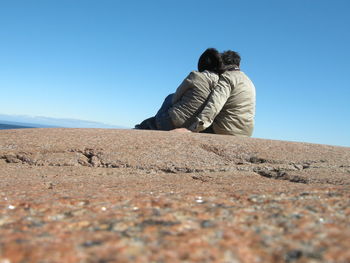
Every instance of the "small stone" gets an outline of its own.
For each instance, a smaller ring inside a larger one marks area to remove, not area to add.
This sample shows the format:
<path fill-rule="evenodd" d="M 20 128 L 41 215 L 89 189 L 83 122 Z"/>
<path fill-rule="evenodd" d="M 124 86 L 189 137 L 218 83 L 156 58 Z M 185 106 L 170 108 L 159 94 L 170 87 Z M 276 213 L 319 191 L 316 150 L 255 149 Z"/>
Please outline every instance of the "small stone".
<path fill-rule="evenodd" d="M 298 170 L 303 170 L 303 165 L 294 164 L 293 166 Z"/>
<path fill-rule="evenodd" d="M 197 196 L 199 197 L 196 197 L 195 202 L 198 203 L 204 203 L 204 201 L 201 196 Z"/>
<path fill-rule="evenodd" d="M 213 221 L 209 220 L 203 220 L 201 223 L 201 227 L 204 228 L 208 228 L 215 227 L 216 225 Z"/>
<path fill-rule="evenodd" d="M 79 230 L 89 227 L 91 225 L 90 222 L 86 221 L 78 221 L 80 222 L 76 222 L 68 226 L 71 230 Z"/>
<path fill-rule="evenodd" d="M 247 199 L 250 201 L 256 203 L 260 203 L 264 202 L 264 200 L 265 196 L 263 195 L 259 196 L 261 195 L 252 195 Z"/>
<path fill-rule="evenodd" d="M 113 228 L 113 224 L 111 223 L 105 223 L 98 225 L 99 226 L 95 229 L 97 230 L 104 231 L 111 231 Z"/>
<path fill-rule="evenodd" d="M 51 182 L 46 182 L 45 185 L 47 189 L 53 189 L 54 184 Z"/>
<path fill-rule="evenodd" d="M 302 217 L 302 215 L 297 213 L 293 213 L 295 214 L 292 214 L 292 218 L 297 219 L 301 219 Z"/>
<path fill-rule="evenodd" d="M 0 217 L 0 227 L 6 224 L 10 221 L 8 217 Z"/>
<path fill-rule="evenodd" d="M 250 157 L 248 161 L 253 164 L 265 163 L 267 161 L 261 158 L 255 157 L 257 156 L 253 156 L 251 157 Z"/>
<path fill-rule="evenodd" d="M 11 205 L 10 206 L 9 204 L 8 209 L 12 210 L 16 208 L 15 206 Z"/>
<path fill-rule="evenodd" d="M 77 225 L 81 228 L 88 227 L 90 224 L 90 222 L 86 221 L 80 221 L 80 223 L 79 221 Z"/>
<path fill-rule="evenodd" d="M 85 242 L 81 245 L 84 247 L 91 247 L 100 245 L 103 243 L 100 241 L 96 241 L 90 240 Z"/>
<path fill-rule="evenodd" d="M 288 262 L 292 262 L 297 260 L 302 257 L 303 254 L 302 251 L 298 250 L 292 250 L 288 252 L 287 253 L 285 257 L 285 261 Z"/>
<path fill-rule="evenodd" d="M 77 204 L 80 206 L 84 206 L 89 204 L 90 202 L 88 200 L 85 200 L 81 201 Z"/>
<path fill-rule="evenodd" d="M 59 221 L 65 218 L 65 215 L 63 214 L 58 214 L 49 216 L 48 215 L 48 219 L 54 221 Z"/>
<path fill-rule="evenodd" d="M 91 163 L 93 167 L 97 167 L 101 165 L 101 163 L 98 157 L 94 156 L 92 156 L 91 161 Z"/>
<path fill-rule="evenodd" d="M 5 159 L 7 163 L 19 163 L 22 161 L 20 160 L 15 156 L 11 155 L 10 155 L 5 155 Z"/>

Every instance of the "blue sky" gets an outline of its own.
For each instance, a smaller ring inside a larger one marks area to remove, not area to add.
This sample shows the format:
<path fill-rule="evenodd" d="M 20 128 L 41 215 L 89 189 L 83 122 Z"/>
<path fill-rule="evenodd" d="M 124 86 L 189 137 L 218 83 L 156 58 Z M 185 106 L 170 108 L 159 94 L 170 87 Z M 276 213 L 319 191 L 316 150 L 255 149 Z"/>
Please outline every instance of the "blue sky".
<path fill-rule="evenodd" d="M 231 49 L 239 52 L 242 57 L 241 69 L 254 81 L 257 92 L 256 125 L 253 137 L 350 146 L 350 30 L 350 0 L 295 0 L 291 1 L 271 0 L 230 1 L 184 0 L 170 1 L 158 0 L 140 1 L 98 0 L 0 0 L 0 114 L 8 114 L 80 119 L 130 127 L 155 113 L 166 95 L 174 91 L 191 70 L 195 70 L 199 56 L 207 47 L 215 47 L 221 51 Z"/>

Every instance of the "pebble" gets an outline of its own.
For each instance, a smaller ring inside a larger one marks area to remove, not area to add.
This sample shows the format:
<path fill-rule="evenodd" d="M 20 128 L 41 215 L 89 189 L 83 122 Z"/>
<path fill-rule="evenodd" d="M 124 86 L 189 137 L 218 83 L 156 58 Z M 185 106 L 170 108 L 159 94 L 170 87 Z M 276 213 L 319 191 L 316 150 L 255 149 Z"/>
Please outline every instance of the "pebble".
<path fill-rule="evenodd" d="M 202 197 L 201 196 L 197 196 L 199 197 L 196 197 L 195 202 L 200 204 L 204 203 L 204 201 Z"/>
<path fill-rule="evenodd" d="M 290 252 L 289 250 L 285 256 L 285 262 L 289 263 L 290 262 L 294 262 L 302 257 L 303 254 L 302 251 L 298 250 L 291 250 Z"/>

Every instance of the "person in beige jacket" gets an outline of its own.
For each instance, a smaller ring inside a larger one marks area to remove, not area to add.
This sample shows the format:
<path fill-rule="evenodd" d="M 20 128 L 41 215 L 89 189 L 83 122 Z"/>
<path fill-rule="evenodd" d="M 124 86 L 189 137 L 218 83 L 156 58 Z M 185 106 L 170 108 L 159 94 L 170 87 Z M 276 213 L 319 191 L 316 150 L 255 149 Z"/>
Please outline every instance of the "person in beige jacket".
<path fill-rule="evenodd" d="M 218 84 L 210 95 L 206 105 L 202 111 L 196 117 L 189 129 L 195 132 L 201 132 L 205 130 L 218 134 L 223 134 L 239 136 L 251 136 L 253 132 L 254 126 L 256 95 L 254 85 L 247 75 L 239 69 L 241 59 L 238 53 L 231 51 L 227 51 L 222 53 L 223 62 L 226 66 L 231 65 L 235 66 L 221 75 Z"/>
<path fill-rule="evenodd" d="M 220 53 L 215 49 L 209 47 L 200 57 L 198 63 L 198 71 L 193 71 L 188 75 L 177 89 L 175 93 L 168 95 L 164 101 L 160 109 L 155 116 L 147 119 L 134 127 L 137 129 L 171 130 L 177 128 L 188 128 L 195 121 L 195 117 L 201 112 L 210 94 L 218 82 L 220 74 L 222 74 L 225 70 Z"/>

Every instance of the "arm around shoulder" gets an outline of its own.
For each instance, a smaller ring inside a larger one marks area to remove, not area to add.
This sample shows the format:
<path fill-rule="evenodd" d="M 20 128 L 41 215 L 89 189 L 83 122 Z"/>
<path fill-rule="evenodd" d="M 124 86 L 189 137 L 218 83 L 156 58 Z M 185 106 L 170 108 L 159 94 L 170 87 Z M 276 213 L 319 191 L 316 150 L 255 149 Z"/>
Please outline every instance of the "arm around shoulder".
<path fill-rule="evenodd" d="M 196 118 L 196 121 L 190 126 L 190 130 L 195 132 L 199 132 L 204 130 L 210 126 L 213 122 L 215 118 L 220 112 L 225 104 L 231 93 L 232 86 L 230 80 L 226 75 L 222 75 L 217 85 L 213 90 L 209 96 L 207 100 L 206 106 L 204 108 L 201 112 Z"/>

